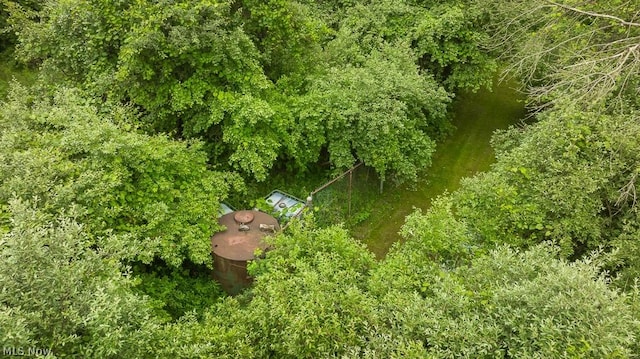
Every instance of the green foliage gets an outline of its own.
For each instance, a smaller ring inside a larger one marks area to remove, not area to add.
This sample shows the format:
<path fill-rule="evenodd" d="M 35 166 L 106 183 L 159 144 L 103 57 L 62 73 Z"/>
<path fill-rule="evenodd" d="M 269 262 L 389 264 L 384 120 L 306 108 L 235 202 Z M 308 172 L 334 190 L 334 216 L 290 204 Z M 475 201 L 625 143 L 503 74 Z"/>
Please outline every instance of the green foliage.
<path fill-rule="evenodd" d="M 241 297 L 229 298 L 213 307 L 200 324 L 186 318 L 171 326 L 170 352 L 178 357 L 230 356 L 303 358 L 308 357 L 484 357 L 538 357 L 543 358 L 586 357 L 631 357 L 639 322 L 631 315 L 633 299 L 610 289 L 591 262 L 568 263 L 557 259 L 557 250 L 549 246 L 539 246 L 522 253 L 504 248 L 468 260 L 459 267 L 434 260 L 434 253 L 464 252 L 469 236 L 464 223 L 454 219 L 445 199 L 440 201 L 435 212 L 413 216 L 405 229 L 410 237 L 403 246 L 398 246 L 385 262 L 376 265 L 371 255 L 340 228 L 314 229 L 293 227 L 292 233 L 274 238 L 275 249 L 251 265 L 256 285 Z M 452 237 L 449 247 L 439 240 Z"/>
<path fill-rule="evenodd" d="M 332 69 L 326 74 L 312 81 L 309 93 L 302 100 L 299 117 L 303 124 L 302 129 L 308 131 L 304 136 L 309 139 L 307 147 L 300 150 L 316 153 L 326 144 L 332 164 L 339 168 L 349 168 L 359 159 L 376 170 L 383 178 L 388 173 L 396 174 L 400 179 L 416 180 L 418 170 L 428 167 L 435 145 L 427 134 L 445 123 L 446 106 L 449 100 L 447 93 L 432 79 L 420 73 L 411 59 L 411 52 L 400 43 L 397 48 L 387 47 L 381 51 L 372 52 L 359 68 L 351 65 Z"/>
<path fill-rule="evenodd" d="M 17 39 L 16 35 L 11 23 L 10 16 L 16 18 L 28 16 L 41 8 L 41 2 L 36 0 L 17 0 L 19 1 L 2 0 L 0 3 L 0 53 L 8 50 L 16 43 Z"/>
<path fill-rule="evenodd" d="M 252 0 L 243 0 L 237 6 L 241 7 L 245 31 L 250 36 L 260 52 L 260 58 L 265 73 L 274 83 L 280 81 L 287 83 L 287 87 L 294 84 L 299 84 L 307 73 L 314 72 L 318 66 L 317 61 L 322 50 L 321 45 L 328 37 L 330 32 L 323 21 L 318 17 L 315 9 L 299 1 L 279 0 L 260 1 Z"/>
<path fill-rule="evenodd" d="M 270 105 L 262 99 L 263 93 L 272 86 L 263 73 L 255 46 L 235 18 L 229 2 L 197 1 L 163 2 L 162 2 L 49 1 L 39 14 L 41 22 L 22 21 L 18 27 L 20 35 L 19 54 L 25 61 L 42 61 L 43 74 L 50 81 L 57 77 L 89 90 L 94 95 L 132 103 L 144 110 L 142 119 L 146 129 L 173 133 L 178 137 L 205 137 L 209 143 L 211 155 L 217 160 L 226 160 L 259 179 L 264 179 L 268 168 L 272 165 L 278 153 L 277 135 L 282 134 L 282 129 L 269 126 L 273 115 Z"/>
<path fill-rule="evenodd" d="M 153 352 L 158 356 L 164 358 L 180 358 L 189 359 L 196 358 L 200 359 L 215 358 L 231 359 L 238 358 L 255 358 L 254 349 L 247 341 L 246 330 L 243 324 L 246 320 L 245 313 L 236 299 L 229 297 L 203 314 L 204 318 L 199 322 L 194 313 L 188 313 L 176 322 L 166 325 L 163 329 L 162 340 L 157 342 Z"/>
<path fill-rule="evenodd" d="M 449 202 L 442 198 L 431 213 L 413 215 L 403 230 L 408 243 L 397 247 L 385 262 L 377 263 L 363 245 L 352 240 L 342 228 L 313 229 L 293 226 L 291 233 L 274 238 L 275 249 L 251 265 L 256 285 L 241 297 L 228 297 L 212 305 L 198 318 L 195 312 L 188 312 L 176 321 L 159 327 L 157 318 L 150 317 L 150 304 L 131 293 L 133 281 L 120 273 L 119 252 L 90 249 L 92 241 L 74 221 L 64 220 L 46 226 L 53 218 L 36 211 L 24 212 L 18 201 L 12 204 L 13 225 L 2 241 L 0 281 L 3 286 L 0 322 L 9 331 L 3 332 L 3 345 L 41 345 L 53 349 L 57 356 L 145 357 L 151 350 L 155 356 L 176 358 L 351 357 L 377 358 L 472 357 L 536 357 L 553 358 L 576 357 L 630 357 L 637 346 L 634 335 L 640 327 L 631 310 L 636 300 L 611 290 L 592 262 L 567 263 L 557 259 L 558 249 L 542 245 L 522 253 L 505 248 L 459 263 L 447 261 L 447 256 L 468 253 L 469 232 L 466 224 L 453 218 Z M 166 300 L 177 295 L 165 286 L 189 286 L 193 283 L 176 284 L 176 276 L 170 280 L 143 276 L 146 285 Z M 31 218 L 21 223 L 22 212 Z"/>
<path fill-rule="evenodd" d="M 12 82 L 15 81 L 25 85 L 34 83 L 36 78 L 36 73 L 28 68 L 19 64 L 12 58 L 13 54 L 11 51 L 0 53 L 0 99 L 4 99 L 8 93 Z"/>
<path fill-rule="evenodd" d="M 400 248 L 397 255 L 380 266 L 384 274 L 372 283 L 387 290 L 381 299 L 390 322 L 396 330 L 404 332 L 405 338 L 422 341 L 430 357 L 510 358 L 514 357 L 567 358 L 631 357 L 639 322 L 632 317 L 631 307 L 626 304 L 626 297 L 609 288 L 605 280 L 598 275 L 598 269 L 588 262 L 569 263 L 555 259 L 558 251 L 548 246 L 538 246 L 522 254 L 505 247 L 472 260 L 470 264 L 450 271 L 425 270 L 422 261 L 414 265 L 413 256 L 402 266 L 398 266 L 403 254 L 413 254 L 414 248 Z M 403 276 L 420 270 L 418 277 L 425 283 L 412 291 L 396 280 L 390 283 L 386 280 L 397 275 Z"/>
<path fill-rule="evenodd" d="M 572 263 L 557 259 L 561 248 L 548 245 L 538 245 L 523 253 L 503 247 L 486 254 L 468 245 L 477 243 L 472 225 L 454 217 L 452 210 L 453 199 L 448 196 L 439 199 L 427 214 L 415 213 L 408 217 L 401 233 L 406 240 L 404 244 L 395 246 L 385 260 L 371 273 L 370 288 L 379 298 L 394 330 L 402 332 L 405 339 L 420 341 L 426 349 L 429 357 L 538 357 L 542 358 L 585 357 L 631 357 L 637 344 L 635 339 L 640 323 L 633 313 L 632 306 L 635 300 L 609 287 L 608 282 L 601 274 L 602 269 L 589 260 Z M 468 257 L 474 252 L 475 258 Z"/>
<path fill-rule="evenodd" d="M 532 99 L 542 105 L 552 102 L 570 100 L 592 110 L 620 110 L 632 105 L 638 106 L 637 101 L 640 61 L 637 55 L 640 24 L 637 20 L 637 0 L 588 2 L 573 0 L 550 1 L 536 0 L 510 0 L 506 1 L 474 0 L 476 10 L 488 14 L 487 28 L 493 37 L 487 45 L 508 63 L 510 71 L 523 79 L 530 88 Z"/>
<path fill-rule="evenodd" d="M 267 88 L 270 84 L 265 77 L 257 59 L 258 53 L 250 39 L 229 15 L 231 2 L 217 2 L 203 0 L 194 2 L 156 3 L 143 2 L 132 8 L 127 14 L 133 22 L 131 27 L 121 32 L 125 37 L 122 46 L 118 49 L 117 86 L 122 92 L 118 97 L 128 98 L 148 111 L 154 124 L 164 131 L 176 130 L 188 136 L 199 135 L 206 132 L 212 125 L 220 123 L 228 112 L 241 111 L 232 107 L 240 105 L 259 107 L 261 103 L 260 98 L 250 96 Z M 232 114 L 231 123 L 237 122 Z"/>
<path fill-rule="evenodd" d="M 373 257 L 362 245 L 349 238 L 345 230 L 337 227 L 325 229 L 305 229 L 290 226 L 294 231 L 286 236 L 278 236 L 275 240 L 275 249 L 267 253 L 266 258 L 253 263 L 252 273 L 256 276 L 256 284 L 245 299 L 250 299 L 243 311 L 242 322 L 248 342 L 255 351 L 253 357 L 272 357 L 297 358 L 330 357 L 420 357 L 422 350 L 419 345 L 385 330 L 378 311 L 376 299 L 367 292 L 366 286 L 369 270 L 376 266 Z"/>
<path fill-rule="evenodd" d="M 373 272 L 370 289 L 379 294 L 383 294 L 392 289 L 428 295 L 430 288 L 430 278 L 444 270 L 453 269 L 467 263 L 475 249 L 471 246 L 475 243 L 466 224 L 453 216 L 451 209 L 452 205 L 450 197 L 445 196 L 438 199 L 428 212 L 424 214 L 418 210 L 406 217 L 406 222 L 399 233 L 406 242 L 401 245 L 397 244 L 393 247 L 381 266 Z"/>
<path fill-rule="evenodd" d="M 112 233 L 128 235 L 131 258 L 149 262 L 156 255 L 175 267 L 186 257 L 198 264 L 210 262 L 209 236 L 219 228 L 215 220 L 220 200 L 226 196 L 231 186 L 238 185 L 238 178 L 227 173 L 212 172 L 207 169 L 205 156 L 197 142 L 184 143 L 170 140 L 162 136 L 148 136 L 125 130 L 132 117 L 130 109 L 116 106 L 101 114 L 75 91 L 62 89 L 51 99 L 32 97 L 26 89 L 17 86 L 0 110 L 0 147 L 2 151 L 0 158 L 0 198 L 3 203 L 14 197 L 25 199 L 37 198 L 38 206 L 49 213 L 54 214 L 78 204 L 81 209 L 80 221 L 87 225 L 88 231 L 99 244 L 102 236 Z"/>
<path fill-rule="evenodd" d="M 42 64 L 43 74 L 52 82 L 69 82 L 82 83 L 103 92 L 111 85 L 118 53 L 117 49 L 121 46 L 123 39 L 123 31 L 128 25 L 128 17 L 121 17 L 120 13 L 128 9 L 130 4 L 126 1 L 115 1 L 111 2 L 96 0 L 90 1 L 47 1 L 42 4 L 42 8 L 36 14 L 12 13 L 10 20 L 18 36 L 17 55 L 24 61 L 35 64 Z M 64 76 L 57 76 L 60 72 Z"/>
<path fill-rule="evenodd" d="M 226 124 L 222 140 L 234 149 L 228 160 L 232 164 L 246 173 L 251 174 L 257 181 L 264 181 L 267 177 L 269 168 L 274 164 L 283 145 L 281 139 L 289 137 L 286 133 L 289 123 L 289 118 L 279 118 L 277 114 L 266 101 L 249 96 L 245 96 L 235 103 L 232 108 L 234 115 L 231 121 Z"/>
<path fill-rule="evenodd" d="M 563 255 L 575 259 L 594 249 L 604 248 L 608 265 L 622 287 L 629 288 L 639 272 L 637 239 L 639 235 L 640 221 L 636 198 L 639 163 L 637 112 L 638 57 L 634 55 L 638 47 L 637 3 L 633 1 L 598 2 L 560 1 L 555 2 L 514 0 L 501 2 L 477 0 L 474 7 L 492 17 L 488 27 L 494 38 L 494 47 L 508 63 L 510 71 L 521 76 L 530 89 L 532 103 L 549 110 L 539 113 L 538 123 L 523 130 L 514 129 L 498 134 L 493 142 L 499 159 L 491 172 L 467 181 L 456 198 L 460 205 L 458 212 L 478 231 L 480 240 L 495 243 L 505 242 L 525 246 L 545 240 L 552 240 L 561 246 Z"/>
<path fill-rule="evenodd" d="M 539 122 L 523 130 L 514 128 L 494 139 L 498 159 L 491 172 L 464 181 L 462 190 L 455 194 L 456 212 L 468 221 L 477 231 L 482 241 L 488 243 L 508 242 L 519 245 L 528 245 L 549 239 L 559 244 L 565 256 L 579 256 L 600 246 L 630 249 L 637 237 L 638 209 L 633 199 L 633 194 L 640 162 L 638 140 L 640 129 L 634 116 L 612 116 L 580 111 L 568 105 L 540 115 Z"/>
<path fill-rule="evenodd" d="M 259 356 L 274 355 L 280 357 L 313 357 L 344 353 L 347 348 L 365 345 L 364 338 L 367 334 L 367 318 L 376 314 L 371 312 L 373 301 L 362 291 L 368 269 L 373 265 L 373 258 L 362 246 L 352 242 L 343 229 L 330 229 L 296 233 L 289 237 L 281 237 L 276 242 L 278 250 L 267 253 L 267 260 L 258 262 L 258 266 L 253 271 L 257 276 L 246 322 L 252 329 L 251 341 Z"/>
<path fill-rule="evenodd" d="M 343 228 L 335 227 L 313 229 L 312 219 L 305 222 L 307 228 L 301 225 L 292 226 L 289 235 L 275 237 L 273 244 L 277 250 L 267 252 L 267 260 L 252 263 L 251 272 L 259 278 L 272 272 L 279 273 L 296 267 L 295 261 L 299 261 L 302 266 L 312 265 L 313 261 L 322 261 L 326 258 L 335 258 L 336 271 L 340 268 L 350 272 L 355 276 L 362 276 L 367 274 L 370 268 L 375 265 L 374 258 L 362 244 L 353 240 Z"/>
<path fill-rule="evenodd" d="M 409 242 L 408 246 L 418 246 L 423 255 L 428 253 L 429 260 L 441 264 L 449 263 L 449 267 L 457 267 L 464 263 L 473 252 L 475 243 L 471 240 L 470 232 L 465 223 L 453 217 L 451 198 L 447 196 L 436 199 L 427 213 L 423 214 L 419 209 L 408 216 L 400 232 L 401 237 Z"/>
<path fill-rule="evenodd" d="M 605 279 L 598 275 L 598 269 L 586 262 L 568 263 L 554 259 L 558 252 L 541 246 L 522 254 L 505 249 L 494 252 L 491 256 L 478 259 L 472 266 L 458 271 L 458 278 L 464 278 L 467 288 L 479 296 L 474 303 L 482 308 L 479 314 L 486 313 L 499 325 L 499 344 L 507 355 L 514 357 L 579 357 L 583 358 L 628 357 L 632 355 L 629 349 L 634 341 L 634 331 L 637 331 L 638 322 L 632 319 L 630 308 L 624 305 L 625 297 L 608 288 Z M 486 302 L 480 298 L 490 296 Z"/>
<path fill-rule="evenodd" d="M 381 263 L 341 227 L 316 228 L 310 215 L 273 239 L 273 249 L 249 265 L 256 285 L 238 297 L 223 297 L 214 281 L 184 271 L 185 263 L 210 264 L 210 235 L 219 229 L 215 219 L 221 200 L 241 186 L 239 176 L 223 171 L 231 167 L 260 182 L 279 169 L 304 170 L 323 160 L 335 171 L 362 161 L 382 179 L 416 180 L 421 170 L 430 165 L 436 139 L 449 129 L 446 112 L 454 91 L 488 85 L 496 63 L 480 49 L 487 38 L 481 27 L 491 16 L 466 1 L 246 1 L 50 0 L 36 13 L 13 5 L 9 22 L 18 35 L 20 59 L 42 67 L 42 93 L 15 85 L 0 110 L 0 336 L 3 346 L 51 348 L 58 357 L 114 357 L 226 358 L 406 357 L 567 358 L 633 357 L 639 346 L 638 290 L 640 221 L 635 190 L 640 170 L 639 128 L 636 113 L 620 111 L 585 111 L 587 104 L 562 104 L 539 115 L 537 124 L 498 133 L 493 140 L 498 160 L 490 172 L 464 182 L 460 191 L 435 201 L 430 211 L 410 214 L 400 233 L 405 240 Z M 534 22 L 522 30 L 539 46 L 558 44 L 577 34 L 578 43 L 519 64 L 543 64 L 531 73 L 552 74 L 541 82 L 570 79 L 569 72 L 553 73 L 554 67 L 575 64 L 574 50 L 585 48 L 577 62 L 600 49 L 580 34 L 606 40 L 620 24 L 567 8 L 573 1 L 544 7 L 541 24 L 535 21 L 535 11 L 514 20 L 513 26 Z M 636 81 L 630 56 L 613 78 L 617 94 L 620 77 Z M 604 249 L 597 266 L 590 258 L 570 263 L 558 257 L 581 258 L 598 247 Z M 617 282 L 631 294 L 619 294 L 600 273 L 614 269 Z M 122 263 L 164 263 L 138 271 L 135 281 Z M 608 44 L 625 46 L 638 35 L 631 29 Z M 625 18 L 634 11 L 622 0 L 615 13 Z M 595 69 L 605 69 L 613 53 L 608 52 Z M 502 246 L 504 242 L 527 248 L 521 251 Z M 83 89 L 58 88 L 58 81 Z M 586 9 L 603 10 L 595 2 Z"/>
<path fill-rule="evenodd" d="M 19 55 L 25 61 L 42 62 L 43 76 L 50 82 L 71 82 L 102 98 L 131 103 L 141 110 L 145 130 L 167 132 L 179 138 L 203 138 L 212 163 L 222 169 L 234 168 L 259 181 L 264 181 L 276 161 L 283 161 L 288 168 L 307 169 L 328 153 L 333 168 L 348 167 L 356 158 L 376 169 L 382 177 L 393 174 L 400 180 L 415 180 L 417 171 L 429 165 L 434 143 L 427 136 L 441 135 L 447 128 L 446 113 L 450 95 L 442 89 L 476 88 L 489 82 L 495 65 L 478 48 L 482 35 L 478 28 L 479 19 L 460 4 L 450 3 L 430 6 L 382 1 L 369 4 L 341 3 L 333 5 L 344 7 L 344 16 L 321 16 L 332 5 L 286 0 L 259 2 L 248 0 L 239 2 L 206 0 L 167 2 L 106 1 L 48 1 L 35 19 L 17 15 L 13 21 L 19 36 Z"/>
<path fill-rule="evenodd" d="M 181 337 L 170 352 L 179 357 L 206 357 L 210 356 L 259 358 L 270 357 L 293 358 L 339 357 L 363 357 L 367 358 L 384 357 L 397 358 L 404 357 L 419 358 L 423 352 L 418 343 L 408 341 L 385 330 L 378 311 L 376 299 L 366 292 L 366 280 L 369 271 L 375 264 L 372 255 L 365 250 L 362 245 L 349 238 L 344 230 L 336 227 L 328 229 L 305 229 L 290 227 L 294 229 L 290 236 L 278 236 L 275 240 L 276 248 L 266 254 L 266 258 L 254 263 L 252 270 L 256 277 L 256 283 L 250 292 L 239 298 L 229 298 L 212 309 L 201 323 L 182 321 L 172 327 Z"/>
<path fill-rule="evenodd" d="M 33 347 L 51 350 L 55 357 L 98 357 L 105 358 L 144 357 L 153 342 L 158 325 L 152 316 L 147 303 L 132 292 L 133 281 L 119 263 L 120 253 L 92 249 L 91 239 L 83 227 L 72 218 L 78 215 L 71 210 L 63 217 L 54 217 L 32 208 L 30 204 L 13 200 L 10 209 L 12 219 L 10 231 L 2 236 L 0 242 L 0 308 L 0 347 Z"/>
<path fill-rule="evenodd" d="M 446 1 L 424 4 L 411 1 L 393 1 L 383 0 L 354 5 L 346 10 L 336 37 L 329 45 L 332 55 L 347 62 L 361 62 L 363 56 L 387 44 L 402 42 L 410 44 L 414 55 L 413 60 L 424 71 L 431 74 L 449 90 L 467 89 L 476 90 L 481 86 L 489 86 L 496 68 L 495 61 L 482 50 L 481 45 L 487 37 L 481 27 L 483 22 L 482 13 L 473 8 L 469 8 L 461 1 Z"/>
<path fill-rule="evenodd" d="M 218 283 L 212 280 L 209 269 L 199 273 L 197 272 L 192 273 L 188 268 L 162 268 L 162 264 L 156 263 L 152 268 L 137 275 L 140 281 L 137 289 L 150 297 L 156 306 L 156 315 L 168 319 L 177 319 L 189 312 L 202 313 L 217 302 L 224 295 Z"/>

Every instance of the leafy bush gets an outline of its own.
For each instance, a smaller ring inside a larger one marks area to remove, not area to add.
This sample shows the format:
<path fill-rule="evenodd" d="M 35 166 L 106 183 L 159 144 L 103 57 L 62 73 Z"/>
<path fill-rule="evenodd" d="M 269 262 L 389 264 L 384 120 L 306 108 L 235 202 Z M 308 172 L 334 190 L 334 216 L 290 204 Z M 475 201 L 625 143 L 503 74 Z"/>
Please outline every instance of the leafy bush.
<path fill-rule="evenodd" d="M 157 316 L 166 318 L 177 319 L 189 312 L 194 312 L 200 315 L 225 295 L 220 286 L 211 276 L 209 268 L 202 266 L 193 272 L 186 268 L 167 268 L 156 262 L 153 266 L 147 266 L 146 271 L 137 275 L 140 281 L 137 287 L 139 291 L 149 296 L 154 302 Z"/>
<path fill-rule="evenodd" d="M 210 245 L 208 239 L 218 228 L 215 216 L 219 209 L 219 203 L 233 187 L 240 184 L 239 178 L 229 173 L 213 172 L 208 169 L 206 156 L 198 141 L 184 142 L 171 140 L 165 136 L 148 136 L 131 129 L 131 120 L 134 116 L 130 108 L 117 105 L 100 111 L 89 103 L 77 90 L 59 89 L 52 98 L 34 94 L 20 86 L 14 86 L 7 102 L 0 106 L 0 203 L 6 203 L 14 197 L 30 200 L 36 197 L 42 210 L 55 214 L 72 206 L 81 208 L 78 220 L 87 226 L 89 233 L 99 245 L 102 237 L 112 233 L 128 235 L 129 258 L 149 262 L 156 256 L 177 267 L 186 257 L 197 264 L 210 263 Z"/>
<path fill-rule="evenodd" d="M 49 349 L 57 357 L 99 357 L 104 358 L 143 357 L 156 338 L 160 324 L 153 315 L 148 302 L 133 292 L 133 282 L 129 274 L 120 264 L 121 253 L 95 249 L 85 227 L 77 223 L 73 218 L 76 214 L 71 208 L 63 217 L 55 217 L 33 208 L 33 204 L 13 200 L 9 210 L 11 214 L 11 230 L 0 238 L 0 325 L 0 346 L 19 348 L 31 347 Z"/>

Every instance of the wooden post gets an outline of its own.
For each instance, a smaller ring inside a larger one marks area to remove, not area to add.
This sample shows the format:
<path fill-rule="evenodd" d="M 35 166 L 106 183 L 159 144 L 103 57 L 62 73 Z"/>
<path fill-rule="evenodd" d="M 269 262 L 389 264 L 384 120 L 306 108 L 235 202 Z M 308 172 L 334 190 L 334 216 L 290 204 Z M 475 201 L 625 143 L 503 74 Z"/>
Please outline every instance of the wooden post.
<path fill-rule="evenodd" d="M 351 197 L 352 187 L 353 168 L 349 173 L 349 178 L 348 197 L 348 217 L 347 219 L 349 220 L 351 216 L 351 201 L 352 195 Z"/>

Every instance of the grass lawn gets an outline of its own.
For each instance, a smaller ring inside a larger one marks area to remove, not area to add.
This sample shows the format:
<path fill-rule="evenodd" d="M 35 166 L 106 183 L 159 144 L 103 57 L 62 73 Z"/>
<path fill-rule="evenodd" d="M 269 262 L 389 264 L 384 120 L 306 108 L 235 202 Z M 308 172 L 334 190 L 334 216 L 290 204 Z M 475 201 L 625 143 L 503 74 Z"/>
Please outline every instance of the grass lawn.
<path fill-rule="evenodd" d="M 451 192 L 457 189 L 462 178 L 473 176 L 476 172 L 488 170 L 495 157 L 489 142 L 494 129 L 503 129 L 517 122 L 525 116 L 523 97 L 513 89 L 514 83 L 495 84 L 493 91 L 481 90 L 474 94 L 461 95 L 454 105 L 454 124 L 457 129 L 451 136 L 438 145 L 431 168 L 423 175 L 415 189 L 389 187 L 375 199 L 370 215 L 367 219 L 353 228 L 353 236 L 364 242 L 378 258 L 383 257 L 394 242 L 400 239 L 398 232 L 406 216 L 412 212 L 414 208 L 428 209 L 432 200 L 446 191 Z"/>

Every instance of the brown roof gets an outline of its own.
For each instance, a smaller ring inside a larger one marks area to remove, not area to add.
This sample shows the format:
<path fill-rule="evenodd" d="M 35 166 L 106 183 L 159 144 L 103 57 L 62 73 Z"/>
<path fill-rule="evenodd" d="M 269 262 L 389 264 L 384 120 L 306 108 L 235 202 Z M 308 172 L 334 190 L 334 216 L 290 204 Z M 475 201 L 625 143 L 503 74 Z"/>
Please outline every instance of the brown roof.
<path fill-rule="evenodd" d="M 262 240 L 264 236 L 274 233 L 280 229 L 278 222 L 275 218 L 263 212 L 252 210 L 243 210 L 229 213 L 219 218 L 218 222 L 227 229 L 214 235 L 211 240 L 212 248 L 212 252 L 221 257 L 233 260 L 241 261 L 245 261 L 253 259 L 255 250 L 259 248 L 262 249 L 267 249 L 267 244 Z"/>

